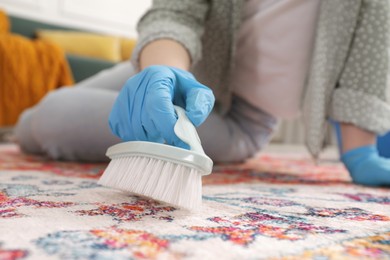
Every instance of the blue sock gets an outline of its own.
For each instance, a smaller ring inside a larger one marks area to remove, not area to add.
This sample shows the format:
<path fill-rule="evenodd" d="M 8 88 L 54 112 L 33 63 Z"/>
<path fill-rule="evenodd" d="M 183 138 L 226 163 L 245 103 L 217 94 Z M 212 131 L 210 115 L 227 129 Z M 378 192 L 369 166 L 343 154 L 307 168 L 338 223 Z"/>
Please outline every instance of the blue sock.
<path fill-rule="evenodd" d="M 377 145 L 379 153 L 379 155 L 383 157 L 390 158 L 390 132 L 386 134 L 386 135 L 378 137 L 377 140 Z"/>
<path fill-rule="evenodd" d="M 377 149 L 375 145 L 370 145 L 357 148 L 349 151 L 345 153 L 341 156 L 341 160 L 349 171 L 354 183 L 365 185 L 372 186 L 390 186 L 390 158 L 385 158 L 380 156 Z"/>

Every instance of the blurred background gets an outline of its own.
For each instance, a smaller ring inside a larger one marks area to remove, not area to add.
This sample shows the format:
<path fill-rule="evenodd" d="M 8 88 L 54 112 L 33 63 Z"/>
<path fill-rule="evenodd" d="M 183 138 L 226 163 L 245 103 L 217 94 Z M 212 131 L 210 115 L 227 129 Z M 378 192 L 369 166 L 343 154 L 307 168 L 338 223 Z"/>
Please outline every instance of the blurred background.
<path fill-rule="evenodd" d="M 92 0 L 4 0 L 0 0 L 0 8 L 4 9 L 8 14 L 40 21 L 48 23 L 76 28 L 103 33 L 131 37 L 136 37 L 136 32 L 135 27 L 137 21 L 142 14 L 151 4 L 152 0 Z"/>
<path fill-rule="evenodd" d="M 0 0 L 0 8 L 3 14 L 0 25 L 3 34 L 3 45 L 0 41 L 0 57 L 4 57 L 0 63 L 4 67 L 0 71 L 0 102 L 0 140 L 3 142 L 7 141 L 19 114 L 26 108 L 34 105 L 50 90 L 67 85 L 71 85 L 129 58 L 137 39 L 136 24 L 138 20 L 144 12 L 151 4 L 151 0 L 138 1 L 134 0 L 6 0 Z M 285 144 L 302 145 L 304 141 L 304 134 L 301 119 L 299 118 L 294 120 L 281 122 L 279 129 L 273 138 L 273 143 Z M 42 53 L 41 57 L 47 56 L 46 60 L 56 61 L 56 66 L 49 65 L 53 75 L 48 78 L 48 68 L 42 68 L 34 74 L 35 81 L 25 81 L 26 75 L 31 75 L 29 68 L 33 67 L 37 69 L 35 58 L 28 58 L 29 52 L 23 51 L 29 48 L 36 48 Z M 50 42 L 64 51 L 66 59 L 65 63 L 58 60 L 53 53 L 48 54 L 47 46 L 37 46 L 36 39 Z M 19 64 L 11 68 L 4 69 L 5 64 L 15 63 L 16 55 L 11 53 L 19 53 L 26 64 Z M 332 131 L 328 131 L 327 144 L 335 144 Z M 70 68 L 66 74 L 66 66 Z M 7 81 L 6 77 L 14 79 Z M 4 42 L 4 36 L 8 37 Z"/>

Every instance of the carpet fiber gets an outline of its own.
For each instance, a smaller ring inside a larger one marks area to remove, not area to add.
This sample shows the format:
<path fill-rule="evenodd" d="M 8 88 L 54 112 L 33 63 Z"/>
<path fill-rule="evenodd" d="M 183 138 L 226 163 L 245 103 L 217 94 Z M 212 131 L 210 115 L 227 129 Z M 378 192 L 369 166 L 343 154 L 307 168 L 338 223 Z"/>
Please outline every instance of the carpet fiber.
<path fill-rule="evenodd" d="M 0 259 L 206 259 L 390 259 L 390 190 L 352 185 L 344 167 L 333 161 L 325 161 L 316 166 L 305 155 L 262 154 L 241 165 L 218 165 L 213 174 L 203 179 L 203 207 L 201 211 L 192 213 L 146 199 L 99 186 L 95 183 L 106 166 L 102 164 L 84 164 L 56 162 L 21 154 L 15 145 L 2 145 L 0 149 Z"/>

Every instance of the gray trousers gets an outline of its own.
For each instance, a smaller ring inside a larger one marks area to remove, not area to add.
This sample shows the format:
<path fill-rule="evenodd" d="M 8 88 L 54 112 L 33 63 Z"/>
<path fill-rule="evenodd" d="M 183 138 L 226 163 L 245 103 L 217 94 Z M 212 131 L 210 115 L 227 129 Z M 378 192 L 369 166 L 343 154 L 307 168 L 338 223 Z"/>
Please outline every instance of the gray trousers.
<path fill-rule="evenodd" d="M 130 62 L 123 62 L 110 69 L 101 72 L 77 84 L 71 88 L 63 88 L 49 93 L 35 106 L 25 111 L 20 117 L 15 129 L 15 136 L 22 150 L 28 153 L 43 154 L 53 159 L 96 162 L 110 160 L 105 156 L 106 148 L 122 141 L 111 133 L 108 124 L 108 116 L 119 91 L 130 76 L 134 75 L 135 71 Z M 204 150 L 215 162 L 225 162 L 242 161 L 257 152 L 269 142 L 271 135 L 277 124 L 277 120 L 272 116 L 250 105 L 238 97 L 234 97 L 231 109 L 226 115 L 222 116 L 213 111 L 208 118 L 198 129 Z"/>

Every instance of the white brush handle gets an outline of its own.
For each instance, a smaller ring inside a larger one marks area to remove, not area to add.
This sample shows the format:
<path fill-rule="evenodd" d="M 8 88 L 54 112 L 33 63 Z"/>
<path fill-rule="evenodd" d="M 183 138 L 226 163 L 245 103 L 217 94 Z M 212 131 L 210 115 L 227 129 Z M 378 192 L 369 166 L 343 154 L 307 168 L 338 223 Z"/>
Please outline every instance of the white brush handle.
<path fill-rule="evenodd" d="M 181 140 L 189 145 L 191 150 L 202 154 L 205 154 L 203 148 L 202 148 L 200 139 L 198 135 L 195 127 L 185 114 L 185 110 L 182 108 L 178 106 L 174 106 L 176 112 L 178 116 L 178 120 L 174 127 L 174 131 L 175 133 Z"/>

